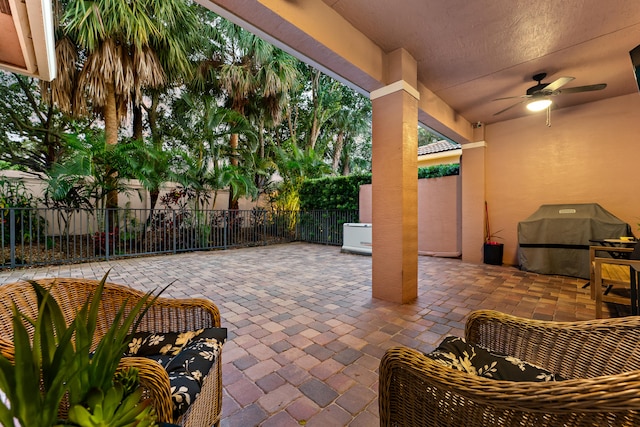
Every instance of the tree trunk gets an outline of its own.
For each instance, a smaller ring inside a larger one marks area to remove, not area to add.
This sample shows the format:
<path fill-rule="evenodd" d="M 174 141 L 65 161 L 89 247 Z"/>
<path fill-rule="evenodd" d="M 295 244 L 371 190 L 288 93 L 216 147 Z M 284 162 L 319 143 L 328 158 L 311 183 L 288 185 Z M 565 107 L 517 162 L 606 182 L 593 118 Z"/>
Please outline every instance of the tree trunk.
<path fill-rule="evenodd" d="M 320 132 L 319 113 L 319 88 L 320 72 L 314 69 L 312 77 L 312 99 L 313 107 L 308 146 L 312 149 L 315 149 L 315 145 Z"/>
<path fill-rule="evenodd" d="M 338 175 L 338 170 L 340 159 L 342 155 L 344 143 L 344 135 L 345 137 L 344 131 L 339 131 L 334 145 L 334 149 L 332 163 L 332 170 L 334 174 Z"/>
<path fill-rule="evenodd" d="M 141 105 L 136 105 L 135 102 L 132 108 L 133 124 L 133 140 L 143 141 L 143 111 Z"/>
<path fill-rule="evenodd" d="M 107 84 L 106 102 L 104 108 L 105 134 L 106 149 L 112 149 L 118 143 L 118 124 L 117 109 L 115 89 L 115 83 Z M 114 209 L 118 207 L 117 176 L 117 171 L 113 170 L 105 178 L 105 182 L 110 189 L 107 194 L 106 201 L 106 209 Z M 109 212 L 109 218 L 108 229 L 113 230 L 118 221 L 115 217 L 115 212 Z"/>
<path fill-rule="evenodd" d="M 265 157 L 265 150 L 264 129 L 264 123 L 265 121 L 263 116 L 260 116 L 258 133 L 259 143 L 259 153 L 260 159 L 264 159 Z"/>
<path fill-rule="evenodd" d="M 231 150 L 230 157 L 230 164 L 233 166 L 238 166 L 237 150 L 238 144 L 238 134 L 232 134 L 230 137 L 230 146 Z M 229 188 L 229 199 L 228 210 L 236 210 L 239 208 L 239 204 L 237 198 L 234 193 L 232 185 Z"/>
<path fill-rule="evenodd" d="M 118 124 L 117 109 L 115 87 L 115 83 L 107 85 L 106 101 L 104 108 L 105 134 L 106 143 L 110 145 L 115 145 L 118 141 Z"/>
<path fill-rule="evenodd" d="M 297 122 L 298 110 L 296 106 L 294 111 L 293 109 L 292 111 L 291 104 L 286 105 L 287 117 L 287 122 L 289 130 L 289 135 L 292 141 L 297 141 Z M 295 118 L 294 116 L 295 113 Z"/>
<path fill-rule="evenodd" d="M 154 147 L 158 151 L 162 149 L 162 141 L 160 132 L 157 124 L 158 116 L 159 96 L 158 92 L 153 91 L 151 105 L 147 110 L 146 108 L 151 136 Z M 149 190 L 150 200 L 150 208 L 153 212 L 159 198 L 160 190 L 159 188 L 153 188 Z"/>
<path fill-rule="evenodd" d="M 150 197 L 150 210 L 153 211 L 156 205 L 159 198 L 160 190 L 158 189 L 153 189 L 149 191 Z"/>
<path fill-rule="evenodd" d="M 230 135 L 230 164 L 234 166 L 238 165 L 237 151 L 239 134 L 235 133 Z"/>
<path fill-rule="evenodd" d="M 152 97 L 151 105 L 147 111 L 149 126 L 154 146 L 158 151 L 162 148 L 161 141 L 161 135 L 159 131 L 157 123 L 158 117 L 159 95 L 155 90 Z"/>
<path fill-rule="evenodd" d="M 350 175 L 350 160 L 349 153 L 347 152 L 344 157 L 343 161 L 342 170 L 342 174 L 343 176 L 347 176 Z"/>

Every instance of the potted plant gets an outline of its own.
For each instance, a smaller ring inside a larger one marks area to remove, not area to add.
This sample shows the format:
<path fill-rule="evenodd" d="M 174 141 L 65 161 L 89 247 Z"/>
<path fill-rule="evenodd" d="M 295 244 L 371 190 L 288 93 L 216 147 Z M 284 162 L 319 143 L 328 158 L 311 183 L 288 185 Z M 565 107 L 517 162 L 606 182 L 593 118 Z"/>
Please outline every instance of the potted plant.
<path fill-rule="evenodd" d="M 35 282 L 31 283 L 38 299 L 38 316 L 32 320 L 13 307 L 13 347 L 0 345 L 0 389 L 6 394 L 0 405 L 0 424 L 8 426 L 50 427 L 63 425 L 84 426 L 152 426 L 156 424 L 153 408 L 141 400 L 142 394 L 136 370 L 118 371 L 118 364 L 127 345 L 129 336 L 128 332 L 133 325 L 133 331 L 152 301 L 149 294 L 127 315 L 120 309 L 113 324 L 92 353 L 90 349 L 96 327 L 96 317 L 107 275 L 105 274 L 92 298 L 82 306 L 71 323 L 67 325 L 60 307 L 48 291 Z M 59 419 L 59 409 L 62 401 L 68 409 L 68 418 Z M 27 327 L 33 327 L 32 339 L 29 334 Z"/>
<path fill-rule="evenodd" d="M 487 204 L 485 201 L 485 241 L 483 247 L 483 260 L 485 264 L 496 265 L 502 265 L 504 245 L 501 243 L 496 241 L 497 235 L 501 230 L 500 230 L 494 234 L 491 233 Z"/>

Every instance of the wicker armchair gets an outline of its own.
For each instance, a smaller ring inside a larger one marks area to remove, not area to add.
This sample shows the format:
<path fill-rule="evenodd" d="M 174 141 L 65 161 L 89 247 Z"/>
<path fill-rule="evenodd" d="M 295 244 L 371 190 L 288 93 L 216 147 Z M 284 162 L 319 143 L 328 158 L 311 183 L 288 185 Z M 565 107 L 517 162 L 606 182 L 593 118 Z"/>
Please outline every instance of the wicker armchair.
<path fill-rule="evenodd" d="M 390 348 L 381 360 L 379 387 L 380 426 L 640 426 L 640 317 L 630 317 L 578 322 L 553 322 L 529 320 L 492 311 L 475 311 L 468 317 L 465 334 L 467 342 L 479 344 L 495 352 L 514 356 L 559 374 L 568 380 L 556 382 L 521 382 L 499 381 L 468 374 L 442 366 L 417 351 L 403 347 Z"/>
<path fill-rule="evenodd" d="M 173 406 L 168 373 L 157 362 L 141 357 L 124 357 L 121 362 L 121 367 L 134 366 L 140 370 L 140 382 L 145 391 L 145 396 L 150 398 L 158 416 L 158 421 L 196 427 L 219 425 L 222 403 L 221 361 L 219 356 L 202 385 L 199 396 L 190 406 L 186 413 L 176 420 L 172 418 Z M 161 297 L 156 299 L 139 326 L 139 330 L 153 332 L 179 332 L 220 326 L 220 316 L 217 307 L 206 299 L 174 299 Z M 0 286 L 0 353 L 12 359 L 13 351 L 12 305 L 14 302 L 22 312 L 32 317 L 37 316 L 37 300 L 31 285 L 26 282 L 20 282 Z M 77 311 L 97 288 L 99 281 L 86 279 L 57 278 L 36 280 L 50 291 L 60 306 L 68 323 L 75 317 Z M 126 300 L 126 309 L 134 306 L 144 293 L 122 285 L 106 283 L 104 289 L 96 330 L 95 346 L 113 321 L 115 315 Z"/>

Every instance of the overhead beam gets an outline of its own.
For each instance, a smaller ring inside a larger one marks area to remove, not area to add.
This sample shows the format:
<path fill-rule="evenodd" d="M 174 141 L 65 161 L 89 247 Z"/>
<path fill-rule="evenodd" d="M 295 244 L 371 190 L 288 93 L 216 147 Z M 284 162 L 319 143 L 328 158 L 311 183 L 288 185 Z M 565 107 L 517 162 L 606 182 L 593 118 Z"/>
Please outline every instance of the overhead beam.
<path fill-rule="evenodd" d="M 195 0 L 199 3 L 225 18 L 239 25 L 325 73 L 352 87 L 365 95 L 383 86 L 384 76 L 385 53 L 374 43 L 356 29 L 325 3 L 319 0 L 298 0 L 294 1 L 272 0 L 246 1 L 230 0 Z"/>
<path fill-rule="evenodd" d="M 449 138 L 461 144 L 473 141 L 473 127 L 470 122 L 463 117 L 430 90 L 423 83 L 418 83 L 418 90 L 420 94 L 419 103 L 419 115 L 418 119 L 421 123 Z"/>
<path fill-rule="evenodd" d="M 54 79 L 56 75 L 55 48 L 51 0 L 7 0 L 10 7 L 10 14 L 0 12 L 0 33 L 1 37 L 0 44 L 0 50 L 7 54 L 0 59 L 0 68 L 13 72 L 22 74 L 48 81 Z"/>

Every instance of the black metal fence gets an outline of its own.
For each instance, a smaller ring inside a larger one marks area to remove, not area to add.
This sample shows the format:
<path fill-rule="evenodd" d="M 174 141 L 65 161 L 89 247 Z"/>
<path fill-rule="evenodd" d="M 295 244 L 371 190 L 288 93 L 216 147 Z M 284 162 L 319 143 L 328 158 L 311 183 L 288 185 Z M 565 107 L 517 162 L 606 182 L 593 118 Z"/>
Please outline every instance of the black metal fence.
<path fill-rule="evenodd" d="M 5 208 L 0 210 L 1 233 L 0 238 L 0 268 L 9 268 L 79 262 L 125 257 L 263 245 L 296 241 L 302 241 L 332 245 L 342 245 L 343 223 L 358 221 L 358 211 L 341 211 L 277 212 L 258 209 L 241 211 L 217 210 L 178 210 L 116 209 L 85 211 L 71 211 L 54 209 Z"/>
<path fill-rule="evenodd" d="M 298 217 L 297 222 L 297 240 L 313 243 L 327 244 L 332 245 L 342 245 L 343 241 L 343 223 L 349 223 L 358 222 L 358 211 L 342 210 L 312 210 L 297 213 Z"/>

